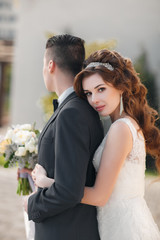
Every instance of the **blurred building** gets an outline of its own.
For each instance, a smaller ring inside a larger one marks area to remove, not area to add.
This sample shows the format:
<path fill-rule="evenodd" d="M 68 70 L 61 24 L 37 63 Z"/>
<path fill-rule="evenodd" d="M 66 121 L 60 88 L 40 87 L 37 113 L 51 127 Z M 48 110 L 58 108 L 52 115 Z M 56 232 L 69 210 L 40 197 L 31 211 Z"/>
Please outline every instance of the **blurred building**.
<path fill-rule="evenodd" d="M 11 81 L 11 72 L 13 60 L 14 50 L 14 42 L 16 33 L 17 17 L 17 12 L 13 0 L 0 0 L 0 126 L 8 122 L 9 110 L 9 104 L 10 100 L 9 96 Z"/>
<path fill-rule="evenodd" d="M 109 40 L 113 39 L 117 40 L 117 45 L 116 49 L 124 56 L 130 57 L 133 61 L 140 55 L 143 50 L 147 52 L 150 69 L 155 73 L 157 80 L 157 92 L 160 96 L 160 27 L 160 0 L 123 0 L 119 1 L 113 0 L 112 1 L 106 0 L 95 1 L 87 0 L 76 1 L 70 0 L 66 1 L 60 0 L 19 0 L 13 1 L 17 7 L 18 11 L 18 25 L 16 39 L 12 85 L 11 104 L 11 123 L 33 123 L 35 120 L 40 127 L 44 124 L 43 117 L 43 112 L 39 103 L 41 97 L 47 94 L 43 81 L 42 72 L 43 60 L 43 56 L 48 33 L 70 33 L 82 37 L 87 43 L 97 40 Z M 1 2 L 12 2 L 7 0 Z"/>
<path fill-rule="evenodd" d="M 2 40 L 13 41 L 15 37 L 16 32 L 15 31 L 15 27 L 17 20 L 17 12 L 15 6 L 14 0 L 0 0 L 0 39 Z"/>

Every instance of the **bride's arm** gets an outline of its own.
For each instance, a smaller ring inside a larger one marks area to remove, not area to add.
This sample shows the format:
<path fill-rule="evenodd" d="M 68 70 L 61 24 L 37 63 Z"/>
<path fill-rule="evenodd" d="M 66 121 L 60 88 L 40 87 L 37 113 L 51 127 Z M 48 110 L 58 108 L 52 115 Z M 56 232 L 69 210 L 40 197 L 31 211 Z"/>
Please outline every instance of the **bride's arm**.
<path fill-rule="evenodd" d="M 121 122 L 116 122 L 118 123 L 113 124 L 110 129 L 108 133 L 107 139 L 105 145 L 102 156 L 99 169 L 97 175 L 95 183 L 96 184 L 92 187 L 85 187 L 84 194 L 81 203 L 97 206 L 104 206 L 107 202 L 112 192 L 121 168 L 127 156 L 131 150 L 132 148 L 132 135 L 128 127 L 125 123 Z"/>

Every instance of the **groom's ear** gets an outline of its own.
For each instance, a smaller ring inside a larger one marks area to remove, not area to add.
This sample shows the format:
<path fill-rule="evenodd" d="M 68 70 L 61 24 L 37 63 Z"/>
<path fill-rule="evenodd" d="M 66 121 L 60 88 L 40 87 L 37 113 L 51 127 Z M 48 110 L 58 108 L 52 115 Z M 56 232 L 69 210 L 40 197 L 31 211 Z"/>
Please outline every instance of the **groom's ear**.
<path fill-rule="evenodd" d="M 52 60 L 50 60 L 48 66 L 49 72 L 52 73 L 54 72 L 55 66 L 55 62 Z"/>

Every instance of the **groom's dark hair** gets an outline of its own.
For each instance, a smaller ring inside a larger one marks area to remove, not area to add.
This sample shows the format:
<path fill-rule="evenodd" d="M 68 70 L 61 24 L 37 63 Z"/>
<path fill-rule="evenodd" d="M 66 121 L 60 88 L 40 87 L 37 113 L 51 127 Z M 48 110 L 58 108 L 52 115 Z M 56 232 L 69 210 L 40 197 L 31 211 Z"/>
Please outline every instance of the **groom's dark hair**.
<path fill-rule="evenodd" d="M 74 76 L 81 71 L 85 57 L 84 40 L 81 39 L 81 38 L 66 34 L 62 35 L 57 35 L 50 38 L 48 40 L 46 44 L 47 56 L 48 60 L 53 60 L 62 71 L 65 71 L 70 73 Z"/>

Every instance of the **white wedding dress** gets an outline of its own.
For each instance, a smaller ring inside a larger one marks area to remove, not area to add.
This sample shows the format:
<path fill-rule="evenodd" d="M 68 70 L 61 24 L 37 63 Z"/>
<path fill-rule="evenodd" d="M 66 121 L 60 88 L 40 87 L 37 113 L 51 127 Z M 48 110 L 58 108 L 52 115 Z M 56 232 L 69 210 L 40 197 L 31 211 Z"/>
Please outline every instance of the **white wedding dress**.
<path fill-rule="evenodd" d="M 147 206 L 144 198 L 145 180 L 145 160 L 146 156 L 144 138 L 139 134 L 137 132 L 131 121 L 127 118 L 123 118 L 116 121 L 122 121 L 126 123 L 130 129 L 133 136 L 133 146 L 132 150 L 126 159 L 121 170 L 117 181 L 113 191 L 107 203 L 104 207 L 98 207 L 97 210 L 98 210 L 97 214 L 100 237 L 101 240 L 160 240 L 160 233 Z M 107 136 L 107 134 L 95 153 L 93 161 L 96 171 L 98 171 L 99 166 L 103 150 Z M 114 145 L 113 150 L 114 152 Z"/>

